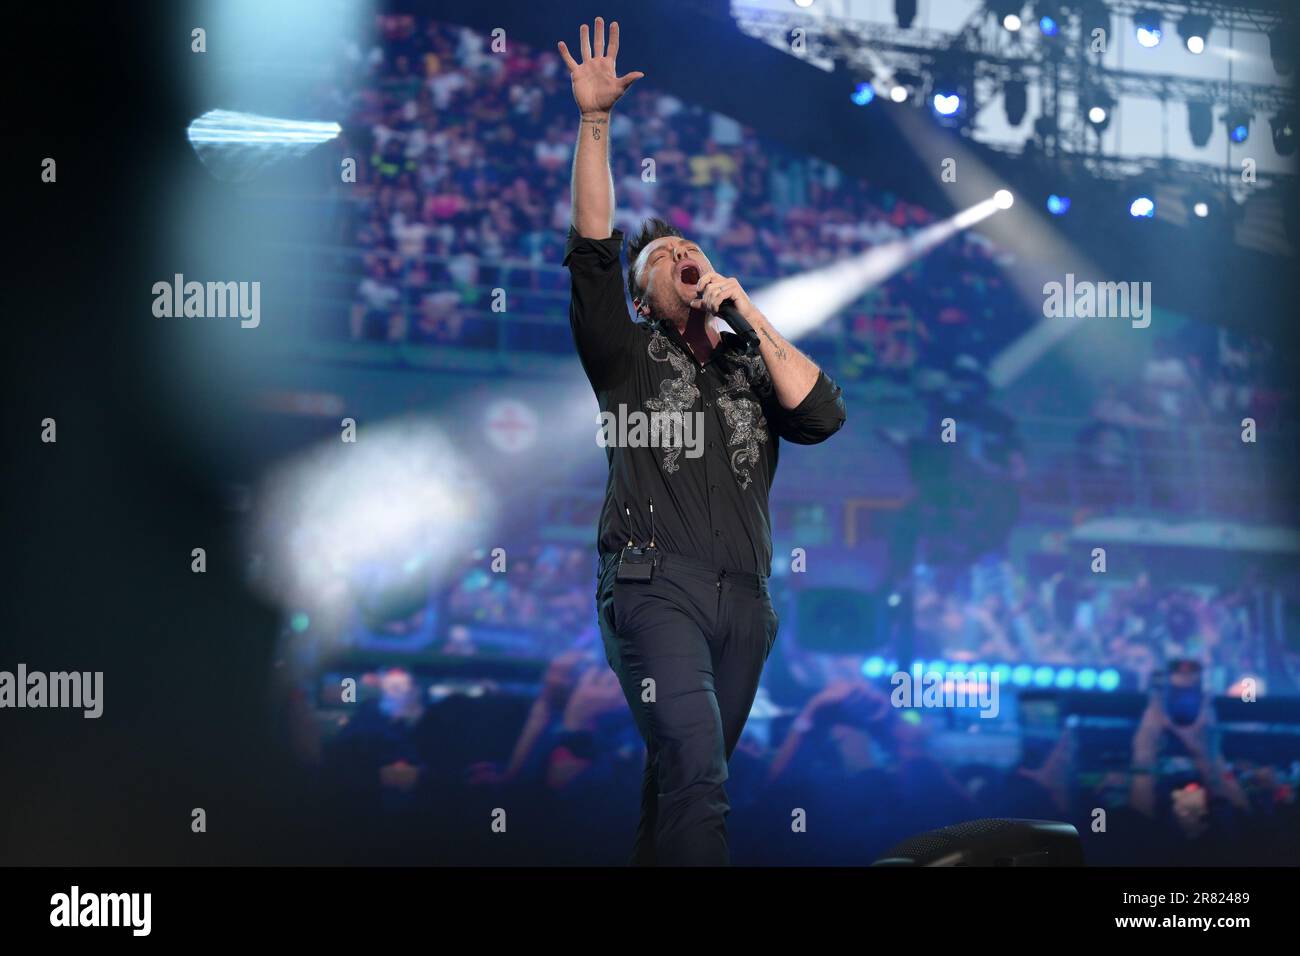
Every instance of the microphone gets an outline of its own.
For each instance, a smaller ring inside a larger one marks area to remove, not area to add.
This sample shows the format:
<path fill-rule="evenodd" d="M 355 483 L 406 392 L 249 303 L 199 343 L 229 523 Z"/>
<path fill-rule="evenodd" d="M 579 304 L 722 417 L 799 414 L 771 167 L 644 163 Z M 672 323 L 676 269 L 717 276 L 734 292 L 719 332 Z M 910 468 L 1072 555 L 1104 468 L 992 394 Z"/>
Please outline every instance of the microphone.
<path fill-rule="evenodd" d="M 742 317 L 732 299 L 726 299 L 720 303 L 717 314 L 719 318 L 723 319 L 742 340 L 744 354 L 751 355 L 759 351 L 760 341 L 758 335 L 748 321 Z M 699 281 L 699 270 L 692 264 L 688 264 L 682 270 L 680 278 L 685 283 L 693 285 Z"/>
<path fill-rule="evenodd" d="M 745 354 L 756 354 L 759 350 L 760 343 L 759 336 L 748 321 L 742 317 L 732 299 L 726 299 L 718 306 L 718 316 L 730 325 L 733 331 L 741 337 Z"/>

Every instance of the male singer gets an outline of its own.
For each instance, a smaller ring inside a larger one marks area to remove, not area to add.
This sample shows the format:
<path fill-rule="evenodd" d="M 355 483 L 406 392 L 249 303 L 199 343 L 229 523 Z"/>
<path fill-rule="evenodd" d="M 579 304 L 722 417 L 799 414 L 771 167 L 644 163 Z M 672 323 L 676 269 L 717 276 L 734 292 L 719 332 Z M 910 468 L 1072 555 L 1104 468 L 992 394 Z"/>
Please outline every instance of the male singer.
<path fill-rule="evenodd" d="M 593 51 L 587 25 L 580 27 L 580 63 L 559 43 L 581 116 L 573 172 L 573 211 L 563 262 L 571 273 L 571 329 L 583 367 L 604 412 L 622 419 L 634 412 L 703 421 L 703 444 L 691 454 L 677 441 L 608 448 L 609 478 L 599 525 L 597 603 L 604 646 L 647 748 L 640 821 L 631 862 L 640 865 L 727 865 L 729 858 L 726 830 L 728 761 L 739 740 L 779 625 L 767 588 L 772 549 L 767 495 L 777 466 L 778 438 L 802 444 L 820 443 L 840 428 L 847 416 L 839 388 L 775 330 L 734 278 L 717 274 L 700 248 L 668 223 L 651 218 L 628 246 L 627 290 L 641 322 L 631 321 L 624 297 L 620 260 L 623 234 L 613 228 L 613 186 L 608 153 L 610 110 L 641 72 L 617 77 L 618 23 L 611 23 L 607 51 L 602 18 L 595 18 Z M 741 335 L 716 331 L 710 323 L 728 299 L 759 336 L 758 353 L 747 352 Z"/>

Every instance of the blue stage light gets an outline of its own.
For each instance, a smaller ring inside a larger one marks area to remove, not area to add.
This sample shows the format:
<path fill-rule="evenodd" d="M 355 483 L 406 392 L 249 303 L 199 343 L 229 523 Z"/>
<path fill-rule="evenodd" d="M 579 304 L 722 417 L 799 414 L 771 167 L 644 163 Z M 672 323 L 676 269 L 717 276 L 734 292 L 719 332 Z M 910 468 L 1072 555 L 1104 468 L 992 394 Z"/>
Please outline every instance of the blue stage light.
<path fill-rule="evenodd" d="M 1049 15 L 1042 15 L 1039 20 L 1039 25 L 1041 33 L 1046 36 L 1056 36 L 1059 32 L 1059 25 L 1056 19 Z"/>
<path fill-rule="evenodd" d="M 1012 676 L 1012 682 L 1017 686 L 1025 686 L 1029 684 L 1032 678 L 1033 670 L 1029 665 L 1022 664 L 1017 666 L 1014 670 Z"/>
<path fill-rule="evenodd" d="M 1058 688 L 1070 688 L 1075 685 L 1076 677 L 1074 669 L 1069 667 L 1064 667 L 1056 673 L 1055 684 Z"/>
<path fill-rule="evenodd" d="M 1096 686 L 1098 678 L 1097 672 L 1093 669 L 1089 668 L 1085 668 L 1078 672 L 1076 683 L 1079 688 L 1085 690 L 1091 690 Z"/>
<path fill-rule="evenodd" d="M 1046 203 L 1048 211 L 1053 215 L 1063 215 L 1069 210 L 1071 203 L 1070 197 L 1055 194 L 1051 194 L 1048 198 Z"/>
<path fill-rule="evenodd" d="M 1130 215 L 1136 218 L 1151 218 L 1154 216 L 1155 204 L 1151 198 L 1146 196 L 1139 196 L 1132 201 L 1129 208 Z"/>
<path fill-rule="evenodd" d="M 1244 143 L 1249 137 L 1252 114 L 1247 108 L 1235 107 L 1226 111 L 1223 118 L 1230 140 L 1237 144 Z"/>
<path fill-rule="evenodd" d="M 1142 46 L 1148 48 L 1153 48 L 1159 44 L 1162 36 L 1161 30 L 1157 28 L 1138 27 L 1136 33 L 1138 43 Z"/>
<path fill-rule="evenodd" d="M 1137 41 L 1142 46 L 1148 48 L 1155 48 L 1162 40 L 1162 25 L 1160 12 L 1154 9 L 1136 10 L 1132 17 Z"/>
<path fill-rule="evenodd" d="M 1042 687 L 1047 687 L 1052 684 L 1054 676 L 1054 670 L 1051 666 L 1041 665 L 1034 671 L 1033 680 L 1035 686 Z"/>
<path fill-rule="evenodd" d="M 859 106 L 864 106 L 869 104 L 875 97 L 875 92 L 872 86 L 869 82 L 862 82 L 857 85 L 850 97 L 853 103 Z"/>
<path fill-rule="evenodd" d="M 961 98 L 957 93 L 953 92 L 936 91 L 933 97 L 933 107 L 936 113 L 943 116 L 951 116 L 957 113 L 961 107 Z"/>
<path fill-rule="evenodd" d="M 886 663 L 882 657 L 874 656 L 867 659 L 863 665 L 863 672 L 865 676 L 872 678 L 877 678 L 881 676 L 885 673 Z"/>
<path fill-rule="evenodd" d="M 1120 678 L 1118 671 L 1111 669 L 1107 669 L 1102 671 L 1098 678 L 1098 685 L 1101 690 L 1109 692 L 1114 690 L 1119 686 Z"/>

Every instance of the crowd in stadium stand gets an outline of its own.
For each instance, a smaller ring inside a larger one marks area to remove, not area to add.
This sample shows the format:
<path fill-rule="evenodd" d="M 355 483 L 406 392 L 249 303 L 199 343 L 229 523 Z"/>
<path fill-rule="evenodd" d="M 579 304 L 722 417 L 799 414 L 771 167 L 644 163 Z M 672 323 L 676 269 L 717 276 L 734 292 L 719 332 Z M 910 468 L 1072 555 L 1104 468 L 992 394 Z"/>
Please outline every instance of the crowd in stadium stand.
<path fill-rule="evenodd" d="M 375 46 L 349 49 L 327 94 L 344 117 L 343 151 L 360 158 L 357 208 L 337 240 L 362 252 L 350 313 L 339 332 L 360 339 L 488 348 L 503 345 L 566 352 L 570 347 L 563 324 L 567 289 L 562 277 L 527 268 L 559 265 L 571 214 L 569 184 L 575 132 L 569 79 L 557 54 L 510 41 L 504 54 L 492 53 L 478 31 L 407 15 L 382 16 Z M 613 113 L 611 161 L 618 199 L 615 227 L 629 233 L 650 216 L 662 216 L 702 243 L 716 265 L 756 288 L 768 280 L 836 261 L 894 239 L 933 221 L 933 214 L 815 159 L 798 156 L 742 125 L 645 87 Z M 845 348 L 835 356 L 841 379 L 904 373 L 919 362 L 943 369 L 959 354 L 986 360 L 1031 321 L 1025 305 L 1003 276 L 1012 259 L 977 232 L 963 232 L 846 309 L 823 328 L 822 335 L 842 335 Z M 1230 412 L 1269 417 L 1284 392 L 1260 385 L 1273 363 L 1263 342 L 1223 331 L 1215 342 L 1186 343 L 1164 338 L 1133 388 L 1112 387 L 1098 404 L 1098 419 L 1140 428 Z M 527 327 L 507 333 L 490 306 L 492 289 L 500 285 L 511 295 L 509 314 Z M 553 327 L 540 336 L 526 326 L 538 320 Z M 816 335 L 804 347 L 817 353 Z"/>
<path fill-rule="evenodd" d="M 366 253 L 346 331 L 354 338 L 480 347 L 498 345 L 501 330 L 487 302 L 506 262 L 558 266 L 571 215 L 569 185 L 575 124 L 568 76 L 557 54 L 510 43 L 506 54 L 489 53 L 483 37 L 470 30 L 405 16 L 383 17 L 383 46 L 349 51 L 335 92 L 346 115 L 344 151 L 366 158 L 360 165 L 360 201 L 352 234 L 339 237 Z M 819 161 L 797 156 L 725 117 L 646 88 L 620 105 L 611 122 L 611 160 L 618 202 L 615 226 L 628 234 L 650 216 L 662 216 L 702 243 L 716 266 L 758 288 L 767 280 L 826 264 L 890 241 L 934 220 L 932 214 Z M 988 355 L 990 328 L 1009 338 L 1025 311 L 1003 278 L 997 250 L 978 234 L 964 233 L 848 309 L 826 331 L 845 331 L 850 345 L 841 376 L 898 372 L 929 353 L 936 364 L 957 353 Z M 564 285 L 515 272 L 511 313 L 564 319 Z M 561 350 L 569 343 L 562 337 L 550 341 Z"/>
<path fill-rule="evenodd" d="M 1031 577 L 1006 562 L 962 576 L 967 587 L 937 586 L 931 575 L 919 575 L 915 607 L 918 656 L 955 660 L 1117 668 L 1145 690 L 1153 674 L 1179 659 L 1197 660 L 1205 670 L 1208 685 L 1220 692 L 1232 692 L 1246 676 L 1268 684 L 1268 674 L 1289 672 L 1291 682 L 1300 676 L 1300 656 L 1267 635 L 1277 633 L 1270 620 L 1270 590 L 1255 575 L 1235 587 L 1193 588 L 1175 582 L 1153 583 L 1151 573 L 1142 570 L 1133 581 L 1110 583 L 1100 575 L 1069 575 L 1059 572 Z"/>

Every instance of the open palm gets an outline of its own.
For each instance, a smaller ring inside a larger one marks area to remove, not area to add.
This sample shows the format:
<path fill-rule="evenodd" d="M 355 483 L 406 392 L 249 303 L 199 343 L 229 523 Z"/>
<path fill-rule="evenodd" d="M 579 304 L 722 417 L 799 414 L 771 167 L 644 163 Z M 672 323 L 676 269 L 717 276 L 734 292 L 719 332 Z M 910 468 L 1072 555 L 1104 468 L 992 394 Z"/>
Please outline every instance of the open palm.
<path fill-rule="evenodd" d="M 615 65 L 619 44 L 619 30 L 617 21 L 610 24 L 608 50 L 606 48 L 603 17 L 596 17 L 594 29 L 595 51 L 594 55 L 587 24 L 582 24 L 580 31 L 580 49 L 581 63 L 576 62 L 563 41 L 558 42 L 558 49 L 570 71 L 574 97 L 582 113 L 607 112 L 635 80 L 645 76 L 641 71 L 631 72 L 622 77 L 617 77 Z"/>

